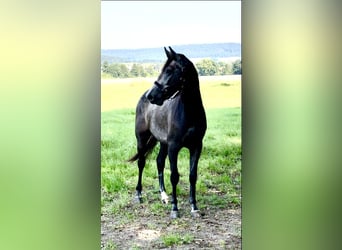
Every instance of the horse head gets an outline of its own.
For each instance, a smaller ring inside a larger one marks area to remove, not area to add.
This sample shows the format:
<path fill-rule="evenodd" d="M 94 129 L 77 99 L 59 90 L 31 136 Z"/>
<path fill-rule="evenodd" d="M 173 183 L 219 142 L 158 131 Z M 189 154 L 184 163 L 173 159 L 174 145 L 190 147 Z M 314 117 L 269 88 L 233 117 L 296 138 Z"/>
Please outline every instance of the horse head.
<path fill-rule="evenodd" d="M 162 105 L 165 100 L 173 98 L 181 92 L 187 79 L 188 67 L 191 63 L 183 54 L 179 54 L 174 51 L 170 46 L 169 51 L 164 47 L 167 58 L 166 62 L 162 69 L 162 72 L 154 83 L 154 85 L 146 94 L 147 99 L 153 104 Z"/>

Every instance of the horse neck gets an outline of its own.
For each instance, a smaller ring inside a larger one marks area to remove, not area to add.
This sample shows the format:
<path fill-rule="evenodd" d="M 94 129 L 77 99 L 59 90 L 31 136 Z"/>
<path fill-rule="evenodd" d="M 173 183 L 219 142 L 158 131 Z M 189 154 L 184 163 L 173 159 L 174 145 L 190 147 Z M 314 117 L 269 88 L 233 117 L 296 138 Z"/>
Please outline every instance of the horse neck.
<path fill-rule="evenodd" d="M 188 80 L 188 81 L 185 85 L 183 91 L 183 100 L 185 105 L 189 105 L 192 108 L 202 107 L 202 101 L 200 92 L 199 83 L 198 77 L 193 77 L 193 78 Z"/>

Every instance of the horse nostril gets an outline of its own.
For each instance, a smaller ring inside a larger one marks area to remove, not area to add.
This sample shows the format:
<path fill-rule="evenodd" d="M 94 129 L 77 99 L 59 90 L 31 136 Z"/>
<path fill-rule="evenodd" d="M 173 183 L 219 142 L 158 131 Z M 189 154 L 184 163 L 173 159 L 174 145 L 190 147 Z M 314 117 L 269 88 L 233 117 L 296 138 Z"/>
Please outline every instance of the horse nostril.
<path fill-rule="evenodd" d="M 146 97 L 147 97 L 147 99 L 151 102 L 155 99 L 153 97 L 149 92 Z"/>

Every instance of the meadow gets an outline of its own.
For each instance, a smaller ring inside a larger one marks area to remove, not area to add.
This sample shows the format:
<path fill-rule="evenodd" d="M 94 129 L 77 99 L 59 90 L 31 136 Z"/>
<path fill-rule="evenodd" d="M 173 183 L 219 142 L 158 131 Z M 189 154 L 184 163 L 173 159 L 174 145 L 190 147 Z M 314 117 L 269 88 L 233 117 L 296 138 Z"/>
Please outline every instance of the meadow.
<path fill-rule="evenodd" d="M 125 161 L 136 152 L 136 141 L 134 133 L 135 106 L 142 93 L 149 88 L 155 79 L 144 78 L 130 79 L 105 79 L 101 85 L 101 205 L 102 235 L 101 240 L 103 249 L 119 249 L 123 248 L 142 249 L 147 246 L 154 248 L 174 246 L 183 246 L 200 248 L 211 247 L 213 243 L 225 247 L 238 247 L 241 239 L 239 227 L 239 212 L 241 205 L 241 78 L 234 76 L 200 77 L 200 86 L 204 105 L 206 110 L 208 127 L 203 143 L 204 147 L 199 163 L 197 189 L 198 205 L 204 216 L 197 222 L 197 229 L 193 231 L 188 228 L 194 223 L 190 215 L 190 207 L 188 203 L 189 187 L 188 175 L 189 171 L 189 155 L 186 149 L 181 150 L 178 161 L 180 181 L 177 187 L 180 213 L 180 218 L 173 221 L 169 219 L 170 205 L 161 204 L 160 199 L 156 165 L 155 161 L 158 150 L 158 145 L 148 159 L 146 165 L 143 176 L 143 204 L 137 204 L 133 202 L 137 180 L 138 169 L 136 163 L 129 163 Z M 210 224 L 217 215 L 228 220 L 235 218 L 235 224 L 230 225 L 223 223 L 216 234 L 223 237 L 214 243 L 209 241 L 214 229 L 209 232 Z M 171 190 L 169 164 L 166 160 L 165 177 L 166 192 L 170 195 Z M 201 238 L 210 237 L 207 241 Z"/>

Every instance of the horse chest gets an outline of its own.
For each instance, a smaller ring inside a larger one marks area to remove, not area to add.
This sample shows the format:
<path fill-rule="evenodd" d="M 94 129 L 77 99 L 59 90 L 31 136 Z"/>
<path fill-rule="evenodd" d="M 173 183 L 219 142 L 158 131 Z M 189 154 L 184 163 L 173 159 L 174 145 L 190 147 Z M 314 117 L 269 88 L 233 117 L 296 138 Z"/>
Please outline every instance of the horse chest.
<path fill-rule="evenodd" d="M 174 115 L 167 112 L 160 112 L 157 114 L 155 114 L 150 117 L 149 127 L 151 132 L 156 139 L 161 142 L 166 143 L 172 138 L 174 140 L 183 140 L 184 136 L 187 134 L 188 128 L 186 124 L 186 121 L 178 118 L 176 119 Z"/>
<path fill-rule="evenodd" d="M 153 135 L 157 140 L 162 142 L 165 143 L 167 142 L 167 128 L 163 126 L 157 126 L 157 124 L 151 124 L 150 129 L 150 130 Z"/>

